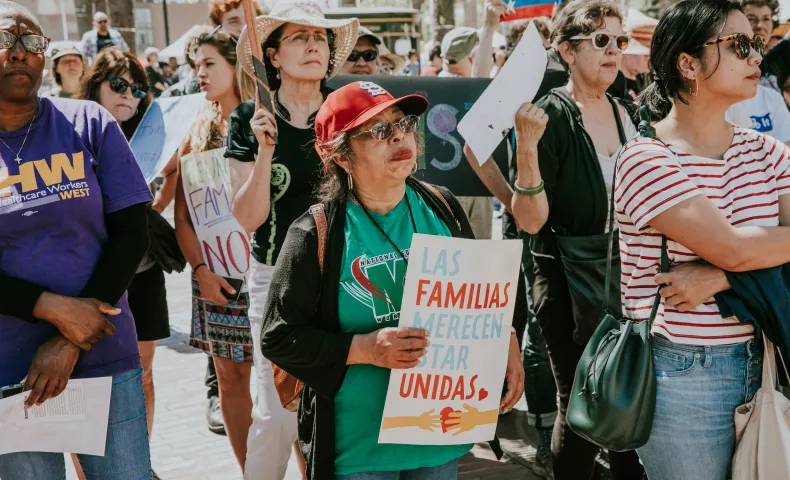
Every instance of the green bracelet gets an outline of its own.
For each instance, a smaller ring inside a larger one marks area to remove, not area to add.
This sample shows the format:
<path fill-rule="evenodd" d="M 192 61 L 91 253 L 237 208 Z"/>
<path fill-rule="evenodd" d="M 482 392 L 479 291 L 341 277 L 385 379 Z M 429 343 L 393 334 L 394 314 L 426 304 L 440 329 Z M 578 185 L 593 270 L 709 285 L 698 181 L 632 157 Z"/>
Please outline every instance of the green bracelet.
<path fill-rule="evenodd" d="M 517 182 L 514 183 L 514 191 L 516 195 L 523 196 L 535 196 L 539 194 L 544 191 L 545 186 L 543 181 L 536 187 L 532 188 L 523 188 L 519 186 Z"/>

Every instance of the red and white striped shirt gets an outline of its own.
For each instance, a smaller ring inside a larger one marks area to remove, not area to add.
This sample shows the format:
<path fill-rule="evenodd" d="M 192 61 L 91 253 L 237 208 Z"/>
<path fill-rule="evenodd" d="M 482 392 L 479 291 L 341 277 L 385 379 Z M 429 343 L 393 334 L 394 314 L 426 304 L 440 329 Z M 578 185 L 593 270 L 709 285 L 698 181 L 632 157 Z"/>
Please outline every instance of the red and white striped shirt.
<path fill-rule="evenodd" d="M 733 143 L 724 155 L 724 160 L 715 160 L 677 152 L 657 141 L 645 138 L 634 139 L 623 148 L 618 159 L 615 192 L 616 214 L 620 229 L 621 270 L 621 294 L 624 316 L 644 320 L 649 318 L 657 289 L 654 278 L 659 269 L 662 234 L 648 225 L 653 218 L 683 201 L 698 195 L 706 195 L 720 210 L 733 226 L 779 226 L 779 196 L 790 194 L 790 150 L 773 138 L 753 131 L 735 127 Z M 654 323 L 653 333 L 662 335 L 679 344 L 709 345 L 732 344 L 747 341 L 753 336 L 753 326 L 739 323 L 737 318 L 722 318 L 715 301 L 711 300 L 689 312 L 682 313 L 662 302 Z M 668 238 L 669 259 L 673 263 L 690 262 L 700 259 L 693 252 Z"/>

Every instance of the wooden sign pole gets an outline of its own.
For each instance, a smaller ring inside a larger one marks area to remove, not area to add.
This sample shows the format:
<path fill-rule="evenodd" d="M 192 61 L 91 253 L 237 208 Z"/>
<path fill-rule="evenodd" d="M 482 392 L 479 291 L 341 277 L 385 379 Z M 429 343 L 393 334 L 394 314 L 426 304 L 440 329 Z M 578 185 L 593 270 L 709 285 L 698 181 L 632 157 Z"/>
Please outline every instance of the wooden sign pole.
<path fill-rule="evenodd" d="M 255 11 L 252 2 L 257 0 L 241 0 L 243 8 L 246 26 L 251 49 L 254 72 L 255 74 L 254 79 L 257 87 L 256 92 L 256 104 L 257 108 L 264 107 L 270 112 L 274 112 L 264 63 L 261 43 L 258 37 L 255 19 Z M 274 141 L 276 144 L 277 140 L 275 135 Z"/>

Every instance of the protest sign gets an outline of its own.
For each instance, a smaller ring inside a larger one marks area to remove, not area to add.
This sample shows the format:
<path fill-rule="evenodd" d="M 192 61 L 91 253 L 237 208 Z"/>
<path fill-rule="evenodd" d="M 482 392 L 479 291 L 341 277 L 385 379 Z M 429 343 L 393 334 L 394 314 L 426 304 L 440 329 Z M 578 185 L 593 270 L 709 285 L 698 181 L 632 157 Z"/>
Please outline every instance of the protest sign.
<path fill-rule="evenodd" d="M 338 76 L 328 81 L 328 86 L 336 89 L 354 81 L 371 81 L 381 86 L 396 97 L 417 93 L 426 96 L 430 103 L 429 110 L 422 116 L 421 125 L 423 136 L 425 140 L 425 152 L 419 163 L 420 171 L 416 174 L 418 178 L 430 183 L 447 187 L 457 196 L 492 196 L 479 179 L 463 154 L 464 140 L 457 130 L 457 125 L 491 82 L 489 79 L 383 76 Z M 506 142 L 502 141 L 492 156 L 505 177 L 508 178 L 508 162 Z"/>
<path fill-rule="evenodd" d="M 427 353 L 416 368 L 391 371 L 378 443 L 433 445 L 465 444 L 494 439 L 511 335 L 511 327 L 520 266 L 513 258 L 521 258 L 522 241 L 481 241 L 415 234 L 413 238 L 403 292 L 399 327 L 414 327 L 428 330 L 430 343 Z"/>
<path fill-rule="evenodd" d="M 131 140 L 130 145 L 147 183 L 152 182 L 158 175 L 177 150 L 184 137 L 188 132 L 205 103 L 205 93 L 160 99 L 151 103 L 142 119 Z"/>
<path fill-rule="evenodd" d="M 543 79 L 548 58 L 540 36 L 534 23 L 530 23 L 518 44 L 500 72 L 493 80 L 468 113 L 457 126 L 458 131 L 469 145 L 480 165 L 488 161 L 489 157 L 508 134 L 515 124 L 515 116 L 520 107 L 527 101 L 531 101 L 537 92 Z"/>
<path fill-rule="evenodd" d="M 210 270 L 221 276 L 244 280 L 246 289 L 246 278 L 250 265 L 250 248 L 249 236 L 231 213 L 231 189 L 228 162 L 223 156 L 225 148 L 186 155 L 181 158 L 182 181 L 187 204 L 194 229 L 200 242 L 204 260 Z"/>

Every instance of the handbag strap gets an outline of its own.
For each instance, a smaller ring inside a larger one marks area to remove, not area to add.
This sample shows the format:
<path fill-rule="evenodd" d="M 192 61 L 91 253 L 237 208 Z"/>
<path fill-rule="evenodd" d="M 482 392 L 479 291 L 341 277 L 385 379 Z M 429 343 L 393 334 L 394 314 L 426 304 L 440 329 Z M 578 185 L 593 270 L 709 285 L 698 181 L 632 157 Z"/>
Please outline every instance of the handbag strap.
<path fill-rule="evenodd" d="M 327 237 L 327 220 L 324 205 L 319 203 L 310 207 L 309 212 L 313 217 L 316 225 L 318 238 L 318 256 L 320 272 L 323 275 L 326 243 Z"/>
<path fill-rule="evenodd" d="M 609 302 L 610 290 L 609 286 L 611 278 L 613 257 L 614 229 L 615 209 L 615 187 L 616 173 L 617 169 L 615 165 L 612 181 L 612 190 L 609 205 L 609 216 L 608 223 L 609 231 L 607 261 L 604 288 L 604 299 L 603 306 L 604 310 L 608 308 Z M 621 121 L 619 109 L 616 102 L 612 97 L 607 95 L 612 107 L 617 126 L 619 139 L 622 147 L 628 141 Z"/>

